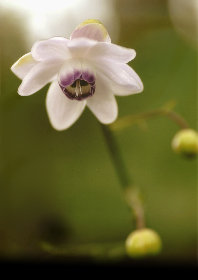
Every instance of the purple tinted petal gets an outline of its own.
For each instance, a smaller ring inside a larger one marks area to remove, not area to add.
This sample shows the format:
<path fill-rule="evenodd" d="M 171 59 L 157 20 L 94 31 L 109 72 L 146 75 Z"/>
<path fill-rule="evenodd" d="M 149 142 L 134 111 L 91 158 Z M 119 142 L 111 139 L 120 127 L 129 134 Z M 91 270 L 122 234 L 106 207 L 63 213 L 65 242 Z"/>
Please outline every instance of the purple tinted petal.
<path fill-rule="evenodd" d="M 61 77 L 60 82 L 59 80 L 60 85 L 64 87 L 73 83 L 74 81 L 74 77 L 73 73 L 71 74 L 70 74 L 64 77 Z"/>
<path fill-rule="evenodd" d="M 88 72 L 89 71 L 86 71 L 82 73 L 82 79 L 86 81 L 91 84 L 92 83 L 96 82 L 95 81 L 95 78 L 93 74 Z"/>
<path fill-rule="evenodd" d="M 70 73 L 65 76 L 61 76 L 59 82 L 61 86 L 65 87 L 70 85 L 74 83 L 74 81 L 80 78 L 81 74 L 82 73 L 78 70 L 74 70 L 74 72 Z"/>
<path fill-rule="evenodd" d="M 111 40 L 107 31 L 103 24 L 98 20 L 86 20 L 78 26 L 77 27 L 73 32 L 71 35 L 70 39 L 81 38 L 87 38 L 98 41 L 107 42 L 111 42 Z"/>
<path fill-rule="evenodd" d="M 74 73 L 74 81 L 80 78 L 81 74 L 81 71 L 79 70 L 75 70 Z"/>

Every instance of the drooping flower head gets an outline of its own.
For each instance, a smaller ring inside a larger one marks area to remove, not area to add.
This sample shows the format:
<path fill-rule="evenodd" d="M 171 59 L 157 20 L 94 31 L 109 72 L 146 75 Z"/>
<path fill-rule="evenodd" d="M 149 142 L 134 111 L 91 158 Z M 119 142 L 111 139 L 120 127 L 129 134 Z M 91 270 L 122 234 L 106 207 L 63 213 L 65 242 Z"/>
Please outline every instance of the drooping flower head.
<path fill-rule="evenodd" d="M 127 65 L 128 62 L 135 58 L 135 50 L 122 47 L 111 43 L 110 37 L 104 26 L 97 20 L 87 20 L 81 24 L 74 30 L 69 39 L 61 37 L 56 37 L 46 40 L 36 42 L 33 46 L 30 52 L 21 57 L 10 69 L 22 80 L 18 93 L 23 96 L 27 96 L 33 94 L 38 91 L 47 84 L 51 82 L 47 95 L 46 102 L 46 106 L 50 122 L 55 129 L 62 130 L 69 128 L 79 117 L 87 105 L 101 123 L 108 124 L 113 122 L 117 117 L 117 104 L 114 95 L 123 96 L 141 92 L 143 89 L 143 85 L 139 77 L 132 68 Z"/>

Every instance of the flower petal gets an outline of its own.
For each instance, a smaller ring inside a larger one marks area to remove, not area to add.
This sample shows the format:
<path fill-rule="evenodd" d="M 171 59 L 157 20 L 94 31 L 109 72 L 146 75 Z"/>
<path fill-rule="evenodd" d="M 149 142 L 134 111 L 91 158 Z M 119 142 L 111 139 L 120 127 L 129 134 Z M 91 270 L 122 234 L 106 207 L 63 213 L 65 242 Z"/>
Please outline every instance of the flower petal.
<path fill-rule="evenodd" d="M 18 90 L 19 95 L 26 96 L 30 95 L 38 91 L 53 79 L 61 67 L 62 64 L 54 63 L 55 64 L 49 63 L 37 63 L 24 78 Z"/>
<path fill-rule="evenodd" d="M 98 75 L 103 77 L 102 78 L 107 81 L 106 82 L 109 88 L 113 91 L 115 95 L 122 96 L 128 95 L 136 93 L 139 93 L 143 91 L 143 84 L 141 80 L 137 74 L 129 65 L 122 63 L 116 63 L 112 61 L 111 62 L 106 60 L 101 60 L 97 65 L 98 71 Z"/>
<path fill-rule="evenodd" d="M 69 41 L 68 39 L 61 37 L 55 37 L 50 39 L 36 42 L 33 46 L 31 52 L 33 57 L 37 60 L 41 61 L 48 60 L 48 61 L 55 60 L 65 60 L 72 57 L 67 47 L 67 45 Z"/>
<path fill-rule="evenodd" d="M 28 53 L 24 55 L 12 65 L 11 69 L 14 74 L 21 79 L 23 79 L 25 76 L 38 62 L 34 60 L 31 54 L 32 53 Z"/>
<path fill-rule="evenodd" d="M 64 63 L 59 72 L 58 78 L 59 84 L 65 87 L 65 86 L 70 85 L 77 79 L 81 78 L 80 77 L 90 83 L 94 82 L 95 78 L 94 79 L 95 74 L 94 70 L 85 60 L 81 59 L 82 60 L 74 59 L 70 59 L 72 60 L 68 60 Z"/>
<path fill-rule="evenodd" d="M 74 81 L 80 77 L 81 73 L 81 63 L 77 60 L 67 60 L 63 65 L 60 70 L 59 73 L 58 78 L 59 84 L 65 87 L 66 86 L 71 85 Z"/>
<path fill-rule="evenodd" d="M 103 42 L 99 42 L 96 44 L 90 49 L 88 54 L 89 58 L 96 60 L 102 58 L 108 59 L 111 60 L 115 60 L 115 62 L 120 63 L 127 63 L 133 59 L 135 58 L 136 54 L 135 50 L 116 45 L 117 44 L 111 44 Z"/>
<path fill-rule="evenodd" d="M 90 39 L 84 38 L 75 38 L 77 39 L 73 39 L 68 42 L 68 48 L 72 56 L 73 57 L 78 58 L 76 57 L 81 57 L 81 58 L 88 54 L 90 49 L 91 48 L 97 44 L 99 42 Z"/>
<path fill-rule="evenodd" d="M 98 119 L 101 123 L 108 124 L 114 122 L 117 117 L 118 113 L 118 109 L 116 100 L 113 94 L 104 84 L 100 78 L 98 78 L 97 81 L 96 86 L 96 90 L 93 96 L 87 99 L 87 105 L 89 108 Z"/>
<path fill-rule="evenodd" d="M 112 42 L 111 41 L 110 37 L 106 29 L 102 23 L 98 20 L 86 20 L 78 26 L 77 27 L 73 32 L 71 35 L 70 39 L 79 38 L 85 37 L 91 39 L 98 41 Z"/>
<path fill-rule="evenodd" d="M 86 101 L 79 101 L 71 100 L 65 96 L 57 82 L 53 82 L 50 87 L 47 94 L 46 102 L 46 106 L 49 118 L 52 126 L 57 130 L 63 130 L 68 128 L 79 118 L 85 107 L 86 103 Z"/>

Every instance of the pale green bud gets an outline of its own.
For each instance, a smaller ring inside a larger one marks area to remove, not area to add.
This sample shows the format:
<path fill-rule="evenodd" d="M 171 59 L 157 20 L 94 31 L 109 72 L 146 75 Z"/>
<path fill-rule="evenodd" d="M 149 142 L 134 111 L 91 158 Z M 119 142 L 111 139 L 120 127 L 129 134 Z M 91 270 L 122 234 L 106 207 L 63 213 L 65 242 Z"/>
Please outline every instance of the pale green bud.
<path fill-rule="evenodd" d="M 161 249 L 162 245 L 160 237 L 154 230 L 146 228 L 142 229 L 140 229 L 133 232 L 127 237 L 125 245 L 126 245 L 126 251 L 128 255 L 129 256 L 133 258 L 145 257 L 151 255 L 155 255 L 159 253 Z"/>
<path fill-rule="evenodd" d="M 174 137 L 172 141 L 172 147 L 175 152 L 188 156 L 193 156 L 197 154 L 198 152 L 198 134 L 195 130 L 191 129 L 184 129 L 180 131 L 174 136 Z"/>

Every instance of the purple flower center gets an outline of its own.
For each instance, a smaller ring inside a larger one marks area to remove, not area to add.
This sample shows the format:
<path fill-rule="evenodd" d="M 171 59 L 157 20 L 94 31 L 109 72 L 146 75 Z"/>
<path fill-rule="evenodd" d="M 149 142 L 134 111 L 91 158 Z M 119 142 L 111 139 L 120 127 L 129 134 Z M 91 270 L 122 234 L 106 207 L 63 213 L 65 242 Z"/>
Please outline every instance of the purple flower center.
<path fill-rule="evenodd" d="M 95 91 L 95 79 L 94 75 L 89 73 L 89 72 L 81 72 L 77 70 L 73 73 L 65 77 L 60 79 L 59 84 L 64 94 L 70 99 L 75 100 L 79 100 L 79 101 L 87 98 L 93 95 Z"/>

